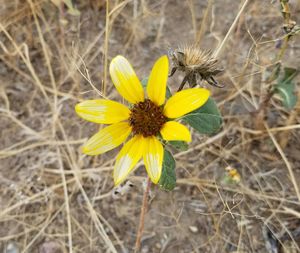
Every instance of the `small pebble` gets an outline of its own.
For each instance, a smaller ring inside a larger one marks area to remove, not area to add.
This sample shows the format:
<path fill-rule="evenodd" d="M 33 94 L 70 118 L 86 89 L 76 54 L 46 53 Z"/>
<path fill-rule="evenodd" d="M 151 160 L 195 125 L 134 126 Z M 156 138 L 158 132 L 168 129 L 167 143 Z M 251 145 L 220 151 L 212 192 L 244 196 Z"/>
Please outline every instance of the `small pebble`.
<path fill-rule="evenodd" d="M 198 232 L 198 228 L 195 226 L 189 226 L 190 231 L 193 233 L 197 233 Z"/>

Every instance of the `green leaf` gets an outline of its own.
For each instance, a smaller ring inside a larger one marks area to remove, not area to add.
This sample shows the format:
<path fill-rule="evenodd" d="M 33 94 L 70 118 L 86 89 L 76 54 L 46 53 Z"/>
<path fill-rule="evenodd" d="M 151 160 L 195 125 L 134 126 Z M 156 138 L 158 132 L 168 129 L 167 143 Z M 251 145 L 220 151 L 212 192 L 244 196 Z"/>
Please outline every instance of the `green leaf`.
<path fill-rule="evenodd" d="M 297 75 L 298 74 L 297 69 L 286 67 L 284 69 L 284 75 L 282 79 L 281 78 L 281 83 L 290 83 Z"/>
<path fill-rule="evenodd" d="M 292 82 L 298 73 L 296 69 L 292 68 L 284 68 L 284 75 L 282 79 L 274 86 L 274 92 L 280 95 L 281 99 L 282 97 L 283 106 L 288 109 L 291 109 L 296 105 L 297 101 L 297 97 L 295 94 L 295 84 Z"/>
<path fill-rule="evenodd" d="M 146 89 L 148 83 L 149 77 L 146 77 L 142 79 L 141 83 L 144 89 Z M 172 95 L 172 94 L 168 86 L 166 88 L 166 97 L 167 99 L 171 97 Z"/>
<path fill-rule="evenodd" d="M 169 144 L 175 148 L 181 151 L 184 151 L 188 150 L 188 143 L 184 141 L 170 141 L 166 144 Z"/>
<path fill-rule="evenodd" d="M 201 107 L 184 116 L 183 117 L 182 119 L 188 124 L 196 130 L 201 133 L 206 134 L 212 134 L 216 132 L 220 129 L 222 122 L 222 118 L 217 106 L 214 100 L 210 97 L 209 98 L 205 104 Z"/>
<path fill-rule="evenodd" d="M 269 67 L 266 68 L 265 75 L 266 75 L 265 79 L 267 83 L 270 83 L 277 79 L 279 77 L 281 69 L 281 63 L 279 62 L 275 64 L 275 66 L 273 65 Z"/>
<path fill-rule="evenodd" d="M 276 93 L 277 93 L 280 95 L 283 100 L 282 102 L 284 107 L 288 109 L 291 109 L 296 105 L 297 101 L 297 97 L 294 92 L 295 91 L 295 87 L 294 83 L 289 83 L 291 84 L 282 85 L 278 84 L 275 88 Z"/>
<path fill-rule="evenodd" d="M 162 168 L 162 173 L 161 177 L 159 181 L 159 186 L 164 190 L 170 191 L 174 189 L 176 184 L 175 164 L 175 161 L 172 155 L 169 151 L 165 149 L 164 152 L 164 156 Z"/>

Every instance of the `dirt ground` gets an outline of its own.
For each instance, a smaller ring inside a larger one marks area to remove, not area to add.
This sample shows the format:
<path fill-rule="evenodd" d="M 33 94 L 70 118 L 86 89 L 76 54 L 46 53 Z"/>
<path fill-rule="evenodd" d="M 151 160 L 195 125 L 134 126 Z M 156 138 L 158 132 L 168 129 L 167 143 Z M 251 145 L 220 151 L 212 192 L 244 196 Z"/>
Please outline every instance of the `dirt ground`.
<path fill-rule="evenodd" d="M 197 42 L 201 48 L 214 51 L 220 46 L 244 2 L 236 0 L 178 0 L 72 1 L 81 15 L 69 15 L 66 6 L 57 7 L 49 0 L 2 0 L 0 8 L 0 186 L 0 253 L 60 253 L 133 252 L 135 243 L 146 175 L 142 163 L 130 177 L 133 187 L 123 188 L 121 194 L 114 194 L 112 171 L 118 149 L 96 157 L 84 156 L 79 148 L 100 126 L 81 120 L 74 112 L 75 104 L 85 99 L 98 97 L 101 92 L 111 99 L 120 100 L 108 74 L 109 61 L 119 53 L 130 60 L 140 78 L 147 77 L 156 58 L 181 45 Z M 222 129 L 214 135 L 206 136 L 195 133 L 187 151 L 174 151 L 176 162 L 177 186 L 171 193 L 152 185 L 140 253 L 226 252 L 292 253 L 300 251 L 300 102 L 291 110 L 285 110 L 278 95 L 271 99 L 264 118 L 259 119 L 255 113 L 266 96 L 269 85 L 265 80 L 278 61 L 284 66 L 300 69 L 300 37 L 296 35 L 291 38 L 283 55 L 278 60 L 285 34 L 282 28 L 283 20 L 279 0 L 249 0 L 218 56 L 220 66 L 225 70 L 216 78 L 225 88 L 207 87 L 216 101 L 224 119 Z M 236 169 L 242 178 L 238 183 L 224 182 L 228 166 Z M 290 9 L 293 20 L 300 24 L 300 0 L 290 0 Z M 179 72 L 168 80 L 173 93 L 184 76 Z M 299 85 L 299 76 L 293 81 Z"/>

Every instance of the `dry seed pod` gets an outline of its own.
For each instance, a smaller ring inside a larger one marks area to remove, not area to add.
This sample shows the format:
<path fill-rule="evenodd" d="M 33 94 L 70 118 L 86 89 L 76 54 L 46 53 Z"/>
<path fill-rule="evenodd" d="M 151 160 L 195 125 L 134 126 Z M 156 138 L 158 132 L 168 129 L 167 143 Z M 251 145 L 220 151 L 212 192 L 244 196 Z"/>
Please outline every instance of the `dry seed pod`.
<path fill-rule="evenodd" d="M 180 47 L 174 50 L 175 51 L 170 50 L 169 55 L 171 59 L 173 66 L 171 72 L 170 77 L 175 73 L 177 69 L 185 73 L 185 76 L 178 90 L 178 91 L 182 89 L 187 81 L 190 87 L 195 87 L 198 83 L 198 79 L 207 81 L 210 85 L 221 88 L 225 86 L 219 85 L 217 81 L 213 77 L 218 74 L 224 70 L 218 68 L 217 63 L 217 59 L 215 59 L 210 51 L 204 51 L 200 49 L 195 45 L 185 45 L 187 46 Z"/>

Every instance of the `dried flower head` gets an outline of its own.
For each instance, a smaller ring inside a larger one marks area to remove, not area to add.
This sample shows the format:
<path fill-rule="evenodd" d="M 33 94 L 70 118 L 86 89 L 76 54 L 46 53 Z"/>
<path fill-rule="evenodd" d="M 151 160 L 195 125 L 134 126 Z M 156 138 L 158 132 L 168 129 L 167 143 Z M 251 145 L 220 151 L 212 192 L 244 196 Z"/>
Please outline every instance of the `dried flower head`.
<path fill-rule="evenodd" d="M 217 63 L 217 59 L 214 58 L 210 51 L 204 51 L 200 49 L 194 44 L 192 45 L 187 45 L 178 48 L 173 51 L 170 51 L 170 57 L 172 61 L 173 67 L 170 76 L 171 76 L 175 73 L 177 69 L 185 73 L 185 76 L 178 90 L 182 90 L 182 89 L 187 81 L 190 87 L 195 87 L 199 78 L 207 81 L 211 85 L 218 87 L 225 87 L 218 84 L 218 82 L 213 77 L 218 74 L 224 70 L 218 68 Z"/>

